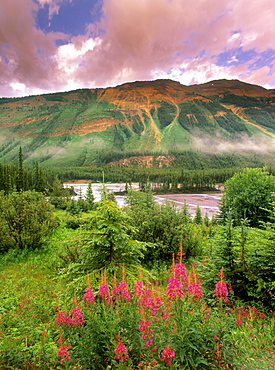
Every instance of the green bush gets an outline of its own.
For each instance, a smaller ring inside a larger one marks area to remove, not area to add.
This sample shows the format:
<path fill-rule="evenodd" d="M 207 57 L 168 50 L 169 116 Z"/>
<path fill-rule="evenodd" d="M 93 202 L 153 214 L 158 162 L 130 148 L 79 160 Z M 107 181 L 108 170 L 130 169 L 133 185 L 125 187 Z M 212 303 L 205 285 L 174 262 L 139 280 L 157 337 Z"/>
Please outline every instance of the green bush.
<path fill-rule="evenodd" d="M 270 223 L 266 230 L 247 228 L 244 221 L 241 227 L 232 227 L 232 221 L 225 226 L 219 226 L 212 237 L 210 245 L 204 244 L 205 259 L 201 267 L 201 273 L 203 276 L 205 292 L 209 299 L 213 299 L 212 291 L 214 287 L 215 276 L 217 276 L 220 269 L 223 268 L 228 283 L 232 288 L 234 295 L 247 302 L 260 302 L 265 306 L 274 309 L 275 305 L 274 289 L 275 289 L 274 277 L 275 265 L 274 257 L 275 251 L 275 234 L 274 225 Z"/>
<path fill-rule="evenodd" d="M 66 219 L 65 220 L 65 224 L 66 228 L 70 228 L 74 230 L 77 229 L 83 225 L 89 223 L 89 219 L 85 219 L 81 217 L 78 215 L 67 215 Z"/>
<path fill-rule="evenodd" d="M 47 237 L 48 237 L 58 224 L 57 220 L 53 215 L 52 211 L 53 207 L 46 201 L 42 195 L 33 191 L 26 191 L 28 192 L 13 193 L 6 195 L 2 192 L 0 195 L 0 216 L 1 234 L 0 238 L 1 244 L 0 251 L 4 252 L 11 248 L 16 248 L 20 249 L 29 248 L 35 249 L 41 246 Z"/>
<path fill-rule="evenodd" d="M 259 227 L 262 222 L 268 222 L 270 214 L 269 211 L 273 209 L 272 200 L 273 202 L 273 193 L 275 190 L 275 177 L 260 169 L 256 168 L 246 168 L 243 172 L 237 173 L 231 178 L 226 181 L 224 185 L 225 187 L 224 194 L 221 201 L 221 217 L 223 221 L 227 221 L 229 218 L 233 218 L 234 225 L 240 225 L 243 219 L 247 219 L 250 227 Z"/>
<path fill-rule="evenodd" d="M 157 204 L 153 199 L 153 193 L 150 191 L 142 192 L 130 190 L 126 200 L 127 206 L 125 209 L 130 218 L 130 222 L 136 230 L 134 236 L 139 241 L 152 243 L 155 248 L 148 248 L 145 254 L 145 262 L 148 266 L 155 263 L 160 260 L 165 261 L 170 261 L 173 253 L 176 254 L 181 242 L 187 259 L 191 257 L 199 256 L 201 249 L 201 243 L 203 239 L 202 234 L 202 226 L 193 224 L 189 213 L 185 206 L 180 211 L 173 205 L 169 203 L 161 204 Z"/>

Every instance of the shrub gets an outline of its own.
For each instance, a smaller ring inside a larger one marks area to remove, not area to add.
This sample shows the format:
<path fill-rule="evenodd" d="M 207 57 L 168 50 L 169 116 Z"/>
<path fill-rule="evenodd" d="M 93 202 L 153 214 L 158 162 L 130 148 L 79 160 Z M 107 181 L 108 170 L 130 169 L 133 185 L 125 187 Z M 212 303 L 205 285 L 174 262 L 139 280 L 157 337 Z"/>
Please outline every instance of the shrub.
<path fill-rule="evenodd" d="M 0 239 L 1 243 L 1 247 L 0 251 L 4 252 L 13 247 L 16 247 L 20 249 L 29 248 L 35 249 L 41 246 L 45 240 L 51 233 L 58 224 L 57 220 L 53 215 L 52 211 L 53 207 L 46 201 L 42 195 L 33 191 L 26 191 L 28 192 L 12 193 L 8 195 L 0 194 L 0 216 L 1 234 Z"/>
<path fill-rule="evenodd" d="M 270 215 L 268 210 L 272 210 L 273 193 L 275 190 L 275 183 L 274 176 L 270 175 L 262 170 L 255 168 L 246 168 L 243 172 L 237 173 L 225 182 L 225 190 L 222 198 L 221 213 L 221 218 L 225 221 L 232 217 L 235 225 L 241 225 L 241 220 L 247 218 L 251 227 L 259 227 L 263 221 L 268 221 Z"/>

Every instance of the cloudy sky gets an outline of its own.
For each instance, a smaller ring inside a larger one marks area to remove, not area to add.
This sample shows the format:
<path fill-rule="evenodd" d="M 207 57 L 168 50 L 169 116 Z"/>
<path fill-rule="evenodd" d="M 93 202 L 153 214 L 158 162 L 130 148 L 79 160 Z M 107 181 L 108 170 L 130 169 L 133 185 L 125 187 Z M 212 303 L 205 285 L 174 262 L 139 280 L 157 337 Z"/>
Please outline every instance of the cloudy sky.
<path fill-rule="evenodd" d="M 211 80 L 224 78 L 237 79 L 275 89 L 275 0 L 0 0 L 0 97 L 22 96 L 47 92 L 65 91 L 86 87 L 102 87 L 113 86 L 130 81 L 169 78 L 187 85 L 206 82 Z"/>

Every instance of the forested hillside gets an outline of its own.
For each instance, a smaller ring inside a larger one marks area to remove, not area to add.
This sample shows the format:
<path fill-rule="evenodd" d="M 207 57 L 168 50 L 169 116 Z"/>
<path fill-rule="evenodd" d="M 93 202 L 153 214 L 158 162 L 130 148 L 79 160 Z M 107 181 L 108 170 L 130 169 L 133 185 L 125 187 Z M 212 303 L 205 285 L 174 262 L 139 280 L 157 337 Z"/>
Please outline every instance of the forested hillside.
<path fill-rule="evenodd" d="M 170 80 L 153 81 L 128 83 L 117 87 L 102 89 L 85 89 L 68 92 L 9 99 L 0 99 L 0 161 L 4 163 L 16 163 L 20 145 L 24 153 L 26 165 L 36 161 L 51 165 L 88 166 L 111 162 L 135 156 L 140 158 L 138 163 L 144 163 L 141 157 L 145 155 L 158 156 L 177 156 L 189 151 L 203 155 L 231 155 L 256 157 L 263 163 L 270 161 L 274 146 L 275 126 L 275 91 L 235 80 L 231 81 L 224 80 L 214 81 L 201 85 L 185 86 Z M 174 165 L 171 159 L 168 165 Z"/>

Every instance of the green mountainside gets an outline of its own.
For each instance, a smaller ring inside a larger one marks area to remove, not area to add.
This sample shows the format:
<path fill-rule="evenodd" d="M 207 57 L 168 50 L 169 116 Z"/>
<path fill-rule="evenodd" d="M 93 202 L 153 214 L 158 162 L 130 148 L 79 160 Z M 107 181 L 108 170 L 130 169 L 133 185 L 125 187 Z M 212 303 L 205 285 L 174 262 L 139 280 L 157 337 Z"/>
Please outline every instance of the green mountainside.
<path fill-rule="evenodd" d="M 115 87 L 103 89 L 88 89 L 20 98 L 0 98 L 0 163 L 16 163 L 20 145 L 24 154 L 25 162 L 31 164 L 37 161 L 46 165 L 90 166 L 99 163 L 145 155 L 160 155 L 164 156 L 180 154 L 189 151 L 213 154 L 236 153 L 245 155 L 249 153 L 272 156 L 275 149 L 275 90 L 269 90 L 235 80 L 219 80 L 200 85 L 186 86 L 172 80 L 158 80 L 128 83 Z"/>

